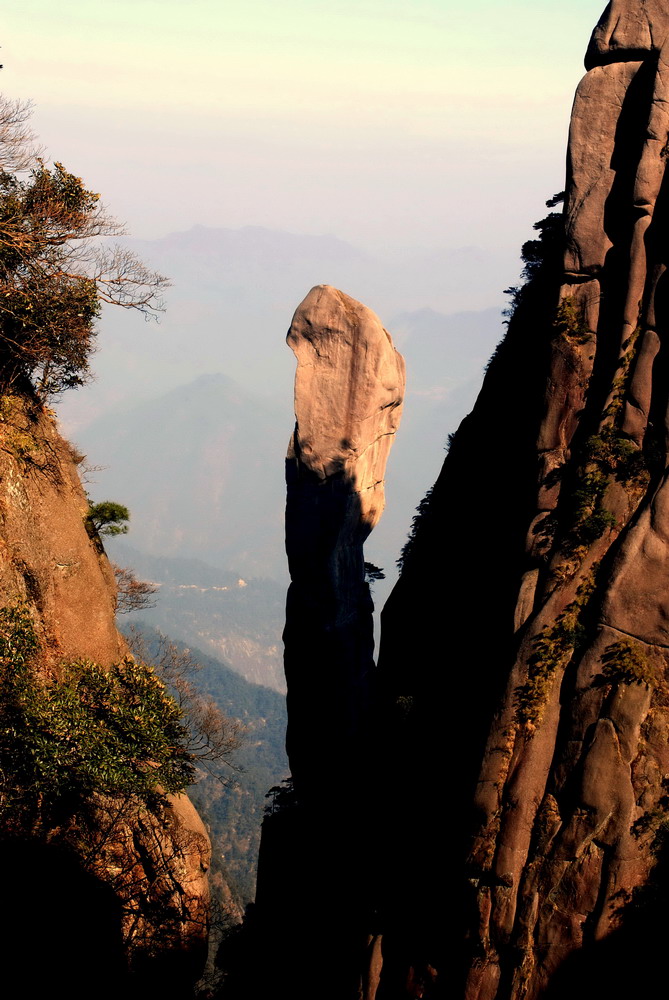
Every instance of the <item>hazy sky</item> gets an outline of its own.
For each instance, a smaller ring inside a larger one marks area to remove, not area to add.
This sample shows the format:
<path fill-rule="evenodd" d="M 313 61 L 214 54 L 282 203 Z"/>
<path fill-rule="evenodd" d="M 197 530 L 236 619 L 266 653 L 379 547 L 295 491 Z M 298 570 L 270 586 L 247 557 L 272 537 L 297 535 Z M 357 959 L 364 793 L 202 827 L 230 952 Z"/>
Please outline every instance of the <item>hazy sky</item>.
<path fill-rule="evenodd" d="M 35 100 L 35 124 L 51 155 L 85 179 L 138 237 L 153 237 L 197 223 L 231 227 L 253 224 L 308 233 L 332 233 L 362 245 L 519 247 L 548 197 L 563 185 L 566 126 L 588 36 L 605 4 L 602 0 L 312 0 L 4 0 L 2 31 L 3 93 Z"/>

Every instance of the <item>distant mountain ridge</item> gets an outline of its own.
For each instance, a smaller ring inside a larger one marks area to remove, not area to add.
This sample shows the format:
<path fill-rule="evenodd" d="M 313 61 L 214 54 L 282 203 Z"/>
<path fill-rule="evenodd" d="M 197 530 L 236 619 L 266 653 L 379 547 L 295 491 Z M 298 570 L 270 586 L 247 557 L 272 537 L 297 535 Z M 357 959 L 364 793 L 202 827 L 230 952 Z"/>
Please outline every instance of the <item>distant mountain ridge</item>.
<path fill-rule="evenodd" d="M 132 537 L 139 548 L 153 555 L 193 557 L 249 575 L 281 578 L 283 563 L 282 523 L 283 513 L 283 457 L 290 429 L 273 403 L 253 395 L 224 375 L 205 375 L 154 400 L 123 406 L 99 418 L 78 436 L 78 443 L 94 463 L 107 467 L 90 487 L 93 495 L 117 498 L 130 508 Z"/>
<path fill-rule="evenodd" d="M 111 558 L 117 563 L 134 569 L 140 578 L 151 581 L 158 587 L 153 608 L 121 616 L 122 623 L 142 622 L 189 646 L 196 646 L 206 654 L 226 663 L 228 667 L 250 683 L 263 685 L 281 693 L 285 692 L 281 636 L 285 609 L 285 588 L 275 581 L 240 577 L 238 573 L 227 572 L 198 560 L 148 555 L 110 538 L 107 547 Z"/>
<path fill-rule="evenodd" d="M 179 652 L 187 651 L 200 668 L 191 681 L 199 692 L 213 699 L 225 716 L 240 721 L 245 728 L 242 744 L 230 761 L 211 761 L 200 771 L 197 783 L 190 787 L 189 794 L 206 819 L 212 842 L 212 882 L 215 894 L 221 895 L 228 877 L 242 907 L 254 898 L 260 828 L 267 790 L 281 781 L 289 771 L 284 747 L 286 714 L 284 696 L 264 686 L 248 682 L 226 663 L 189 644 L 185 644 L 168 635 Z M 149 649 L 156 648 L 158 633 L 143 621 L 136 625 Z M 227 878 L 221 881 L 223 872 Z"/>
<path fill-rule="evenodd" d="M 446 248 L 439 250 L 411 249 L 370 254 L 334 236 L 310 236 L 254 227 L 227 229 L 198 226 L 154 240 L 128 240 L 128 245 L 173 282 L 165 295 L 167 309 L 157 326 L 120 310 L 106 310 L 102 319 L 98 354 L 95 359 L 96 389 L 84 389 L 64 400 L 61 409 L 68 433 L 73 433 L 115 402 L 154 396 L 207 372 L 222 371 L 253 391 L 272 396 L 288 409 L 294 365 L 282 341 L 295 308 L 314 284 L 328 283 L 368 304 L 390 330 L 393 316 L 428 308 L 445 315 L 501 308 L 502 288 L 516 280 L 499 257 L 475 247 Z M 482 300 L 481 272 L 493 270 L 495 278 L 486 286 L 494 291 Z"/>
<path fill-rule="evenodd" d="M 88 487 L 95 500 L 114 498 L 131 508 L 131 542 L 144 553 L 184 558 L 193 557 L 243 575 L 286 581 L 283 529 L 284 488 L 283 461 L 294 420 L 288 391 L 283 403 L 245 388 L 225 374 L 209 373 L 148 399 L 118 403 L 77 431 L 76 440 L 92 466 L 104 466 Z M 388 569 L 393 567 L 406 536 L 415 508 L 436 475 L 440 450 L 473 401 L 485 364 L 499 338 L 502 326 L 498 310 L 443 316 L 432 309 L 401 313 L 386 324 L 407 358 L 407 393 L 404 421 L 387 471 L 388 495 L 386 514 L 370 544 L 370 560 Z M 280 330 L 272 332 L 282 351 L 288 355 Z M 383 596 L 385 584 L 378 584 L 378 594 Z M 246 351 L 253 354 L 254 344 L 247 344 Z"/>

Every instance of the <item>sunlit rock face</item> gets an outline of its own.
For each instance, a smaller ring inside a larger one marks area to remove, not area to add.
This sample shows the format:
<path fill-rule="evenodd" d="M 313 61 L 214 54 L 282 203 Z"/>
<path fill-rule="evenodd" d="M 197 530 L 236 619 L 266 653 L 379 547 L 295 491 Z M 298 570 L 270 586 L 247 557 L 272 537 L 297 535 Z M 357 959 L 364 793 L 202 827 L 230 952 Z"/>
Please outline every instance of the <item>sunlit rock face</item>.
<path fill-rule="evenodd" d="M 157 989 L 163 996 L 184 995 L 198 976 L 206 958 L 209 915 L 207 875 L 211 852 L 208 835 L 190 800 L 184 795 L 169 796 L 153 810 L 133 796 L 93 796 L 78 813 L 65 806 L 54 829 L 44 828 L 44 820 L 23 831 L 5 814 L 0 832 L 0 850 L 7 868 L 20 859 L 26 870 L 21 873 L 32 915 L 44 913 L 40 933 L 51 941 L 49 954 L 59 952 L 57 977 L 79 996 L 72 984 L 86 981 L 82 971 L 94 967 L 79 948 L 60 949 L 52 943 L 64 941 L 60 922 L 79 910 L 78 919 L 86 928 L 83 939 L 97 939 L 95 947 L 115 962 L 109 996 L 129 988 L 127 975 L 148 992 Z M 57 680 L 60 664 L 86 659 L 108 667 L 128 654 L 127 645 L 115 627 L 116 589 L 114 575 L 97 534 L 85 523 L 89 505 L 75 466 L 83 458 L 59 435 L 53 418 L 27 387 L 4 393 L 0 405 L 0 608 L 24 607 L 30 615 L 39 644 L 35 669 Z M 88 980 L 85 991 L 107 996 L 108 983 Z M 37 863 L 52 871 L 52 883 L 29 872 Z M 8 948 L 17 964 L 24 944 Z M 70 884 L 67 904 L 59 911 L 59 898 Z M 76 923 L 68 928 L 70 942 L 80 934 Z M 20 924 L 23 943 L 35 939 Z M 7 940 L 14 941 L 17 933 L 14 928 Z"/>
<path fill-rule="evenodd" d="M 607 6 L 592 34 L 585 59 L 586 69 L 590 70 L 596 66 L 611 62 L 622 62 L 635 56 L 642 60 L 652 53 L 656 54 L 661 53 L 669 30 L 666 5 L 662 0 L 613 0 Z"/>
<path fill-rule="evenodd" d="M 73 460 L 73 451 L 59 435 L 52 419 L 28 395 L 18 392 L 3 394 L 0 417 L 0 587 L 3 606 L 25 601 L 34 608 L 42 665 L 52 668 L 61 661 L 88 658 L 107 666 L 119 660 L 127 649 L 115 626 L 115 577 L 99 542 L 93 542 L 85 530 L 84 519 L 89 506 Z"/>
<path fill-rule="evenodd" d="M 371 648 L 365 621 L 359 543 L 375 516 L 377 471 L 355 465 L 368 452 L 357 428 L 374 427 L 370 442 L 380 441 L 392 378 L 383 377 L 376 407 L 360 406 L 362 377 L 348 350 L 351 311 L 330 291 L 317 289 L 307 298 L 328 317 L 318 324 L 299 310 L 290 337 L 296 340 L 298 425 L 288 457 L 288 546 L 293 582 L 288 603 L 286 662 L 291 710 L 291 755 L 298 787 L 313 788 L 320 768 L 344 813 L 366 782 L 376 818 L 357 826 L 374 875 L 365 881 L 360 864 L 345 887 L 351 910 L 336 913 L 341 926 L 368 928 L 366 958 L 358 936 L 358 980 L 334 995 L 379 1000 L 463 998 L 467 1000 L 527 1000 L 650 995 L 665 972 L 662 934 L 669 877 L 669 354 L 669 111 L 669 3 L 611 2 L 594 32 L 572 114 L 564 213 L 548 216 L 526 254 L 530 282 L 518 293 L 506 336 L 491 361 L 476 406 L 454 435 L 441 473 L 422 509 L 403 561 L 402 575 L 384 610 L 375 704 L 376 755 L 358 753 L 357 760 L 372 762 L 362 779 L 341 735 L 364 730 Z M 355 955 L 356 939 L 340 937 L 341 955 Z M 334 353 L 349 375 L 338 384 Z M 323 413 L 344 414 L 344 424 L 328 422 Z M 328 747 L 341 751 L 339 771 Z M 310 722 L 307 708 L 325 706 Z"/>
<path fill-rule="evenodd" d="M 324 285 L 313 288 L 294 314 L 287 341 L 297 358 L 295 393 L 296 429 L 288 458 L 298 457 L 302 467 L 324 480 L 338 473 L 350 482 L 360 498 L 360 519 L 370 531 L 379 520 L 384 506 L 384 484 L 385 468 L 392 443 L 400 422 L 405 381 L 404 363 L 378 317 L 368 308 L 331 286 Z"/>
<path fill-rule="evenodd" d="M 411 801 L 421 801 L 421 832 L 389 836 L 388 858 L 403 847 L 409 859 L 406 886 L 386 900 L 385 952 L 396 956 L 380 975 L 388 996 L 404 996 L 401 983 L 421 979 L 424 997 L 460 995 L 472 1000 L 605 995 L 619 999 L 650 990 L 663 961 L 657 933 L 666 881 L 669 762 L 669 487 L 667 483 L 669 428 L 669 179 L 665 168 L 669 157 L 669 3 L 610 3 L 588 47 L 587 74 L 577 90 L 570 132 L 563 247 L 559 258 L 544 243 L 544 259 L 521 298 L 473 412 L 460 427 L 422 517 L 399 583 L 384 611 L 380 665 L 389 709 L 410 706 L 409 721 L 397 726 L 410 753 L 398 784 L 413 780 Z M 449 821 L 430 802 L 445 769 L 448 775 Z M 442 916 L 451 899 L 466 919 L 461 937 L 447 929 Z M 443 723 L 446 706 L 457 705 L 465 724 Z"/>
<path fill-rule="evenodd" d="M 319 786 L 326 775 L 341 775 L 345 760 L 355 761 L 369 706 L 369 683 L 373 662 L 372 604 L 365 576 L 363 543 L 383 512 L 385 465 L 401 416 L 405 380 L 404 363 L 375 313 L 333 287 L 324 285 L 313 288 L 295 313 L 286 341 L 296 355 L 295 405 L 296 423 L 287 456 L 286 546 L 292 583 L 288 595 L 285 641 L 285 660 L 289 705 L 288 750 L 294 779 L 305 789 Z"/>

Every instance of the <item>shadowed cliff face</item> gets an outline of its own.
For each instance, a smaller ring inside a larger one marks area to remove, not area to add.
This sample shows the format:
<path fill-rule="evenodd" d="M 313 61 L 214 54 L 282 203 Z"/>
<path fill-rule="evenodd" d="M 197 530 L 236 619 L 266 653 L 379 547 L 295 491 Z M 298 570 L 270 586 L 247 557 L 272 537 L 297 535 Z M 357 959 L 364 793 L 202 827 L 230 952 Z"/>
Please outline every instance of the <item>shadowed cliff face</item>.
<path fill-rule="evenodd" d="M 414 744 L 406 774 L 420 773 L 416 790 L 425 806 L 425 824 L 406 849 L 412 874 L 400 903 L 387 902 L 396 968 L 383 967 L 388 997 L 400 996 L 410 969 L 439 970 L 425 997 L 458 992 L 458 956 L 448 955 L 442 909 L 453 894 L 466 914 L 464 994 L 469 999 L 559 997 L 594 981 L 615 952 L 619 969 L 649 933 L 659 910 L 649 887 L 664 879 L 669 763 L 669 632 L 668 337 L 667 265 L 669 105 L 669 9 L 665 3 L 612 2 L 592 36 L 585 76 L 575 98 L 570 136 L 562 274 L 548 260 L 523 293 L 473 412 L 458 432 L 420 524 L 400 581 L 384 612 L 380 664 L 389 716 L 400 702 L 412 708 L 402 730 Z M 451 814 L 445 841 L 435 832 L 444 828 L 429 797 L 447 761 L 460 764 L 449 788 Z M 607 975 L 606 996 L 629 996 L 630 977 Z M 467 728 L 438 726 L 448 703 L 467 716 Z M 405 668 L 413 636 L 415 672 Z M 404 914 L 420 912 L 418 932 Z M 422 846 L 424 861 L 411 860 Z M 463 880 L 459 859 L 467 858 Z"/>
<path fill-rule="evenodd" d="M 55 955 L 64 936 L 58 921 L 76 919 L 86 926 L 85 934 L 107 936 L 95 946 L 110 962 L 110 983 L 86 981 L 78 947 L 59 954 L 55 976 L 73 996 L 88 995 L 91 989 L 105 996 L 131 989 L 126 976 L 130 967 L 137 988 L 165 987 L 165 996 L 181 995 L 198 976 L 205 957 L 208 928 L 207 871 L 210 853 L 209 840 L 201 820 L 186 796 L 169 796 L 162 805 L 150 810 L 135 796 L 93 796 L 73 812 L 65 803 L 51 828 L 48 819 L 33 817 L 32 828 L 17 829 L 16 815 L 8 815 L 4 794 L 0 850 L 6 866 L 19 865 L 26 898 L 22 911 L 35 921 L 35 930 L 24 928 L 39 955 L 41 937 L 45 954 Z M 114 623 L 116 599 L 114 577 L 98 537 L 84 522 L 89 505 L 79 482 L 72 450 L 58 434 L 52 419 L 28 388 L 1 395 L 0 406 L 0 583 L 3 609 L 22 607 L 33 625 L 38 647 L 34 665 L 41 674 L 58 678 L 60 665 L 83 659 L 108 667 L 123 657 L 128 650 Z M 70 896 L 59 912 L 58 900 L 67 885 Z M 68 924 L 70 937 L 82 936 L 76 922 Z M 15 961 L 19 963 L 19 934 L 14 930 L 8 940 L 17 940 Z M 83 968 L 93 968 L 93 958 L 87 959 Z"/>

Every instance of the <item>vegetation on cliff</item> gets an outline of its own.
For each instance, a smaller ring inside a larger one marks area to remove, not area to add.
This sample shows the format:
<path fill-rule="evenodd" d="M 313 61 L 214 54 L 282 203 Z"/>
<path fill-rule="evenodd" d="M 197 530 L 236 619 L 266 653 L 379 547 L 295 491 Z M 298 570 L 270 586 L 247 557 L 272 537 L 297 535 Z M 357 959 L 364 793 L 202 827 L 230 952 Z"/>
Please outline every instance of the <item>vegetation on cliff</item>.
<path fill-rule="evenodd" d="M 46 398 L 87 380 L 99 313 L 104 302 L 150 314 L 161 306 L 159 293 L 166 281 L 128 253 L 102 239 L 122 232 L 100 204 L 99 196 L 59 163 L 49 167 L 35 150 L 28 124 L 29 106 L 0 99 L 0 590 L 0 852 L 12 865 L 22 857 L 23 891 L 43 919 L 43 938 L 59 942 L 57 916 L 48 912 L 48 888 L 32 875 L 40 863 L 66 880 L 74 909 L 109 942 L 116 968 L 111 996 L 127 995 L 131 979 L 139 994 L 186 995 L 204 964 L 209 923 L 207 875 L 211 850 L 206 828 L 183 791 L 195 779 L 198 761 L 230 756 L 238 746 L 239 727 L 191 700 L 138 657 L 132 658 L 114 625 L 115 581 L 99 535 L 123 533 L 129 511 L 115 502 L 90 505 L 74 468 L 84 458 L 60 438 Z M 104 996 L 85 956 L 73 955 L 69 941 L 47 953 L 46 969 L 60 968 L 72 996 L 88 995 L 92 984 Z M 134 607 L 154 590 L 121 569 L 124 598 Z M 39 996 L 51 986 L 42 985 L 28 992 Z M 21 940 L 13 950 L 23 957 Z"/>
<path fill-rule="evenodd" d="M 88 189 L 82 181 L 57 161 L 52 168 L 38 155 L 29 125 L 31 105 L 0 97 L 0 377 L 7 387 L 22 377 L 28 377 L 43 396 L 81 384 L 90 376 L 89 361 L 102 302 L 106 302 L 150 314 L 161 308 L 160 290 L 168 283 L 164 277 L 150 270 L 130 252 L 100 239 L 122 235 L 123 227 L 106 212 L 98 194 Z"/>
<path fill-rule="evenodd" d="M 562 211 L 550 211 L 546 216 L 535 223 L 533 228 L 538 234 L 536 238 L 526 241 L 521 249 L 523 283 L 504 289 L 510 300 L 505 312 L 507 326 L 516 317 L 515 323 L 498 345 L 486 367 L 487 372 L 503 365 L 517 348 L 517 342 L 530 326 L 549 333 L 564 332 L 569 328 L 580 336 L 582 332 L 566 305 L 556 312 L 555 306 L 565 241 L 564 216 Z M 416 508 L 407 539 L 396 563 L 401 574 L 413 557 L 422 533 L 429 534 L 435 518 L 440 518 L 438 498 L 433 485 L 427 492 Z M 449 451 L 455 444 L 456 458 L 463 453 L 463 442 L 471 435 L 473 416 L 463 421 L 456 432 L 449 434 L 447 445 Z M 554 209 L 564 201 L 564 192 L 558 192 L 546 201 L 546 208 Z M 535 343 L 545 344 L 545 337 L 536 337 Z M 428 556 L 428 561 L 431 565 L 434 561 Z"/>
<path fill-rule="evenodd" d="M 667 559 L 667 404 L 666 151 L 648 123 L 662 120 L 668 99 L 657 34 L 660 15 L 643 4 L 609 5 L 593 35 L 587 73 L 577 93 L 571 123 L 565 212 L 540 223 L 540 237 L 524 247 L 526 284 L 513 291 L 508 333 L 492 360 L 475 407 L 454 436 L 447 460 L 409 543 L 401 578 L 384 610 L 379 673 L 392 706 L 412 695 L 414 728 L 386 743 L 408 749 L 388 778 L 388 791 L 407 786 L 411 797 L 397 806 L 396 830 L 381 831 L 382 885 L 402 849 L 410 860 L 385 900 L 383 952 L 393 936 L 397 966 L 384 961 L 380 993 L 399 996 L 410 975 L 435 968 L 446 982 L 419 994 L 436 998 L 454 989 L 485 1000 L 600 995 L 623 997 L 651 990 L 663 960 L 655 942 L 662 896 L 666 899 Z M 433 790 L 446 756 L 458 758 L 447 787 L 452 826 L 444 835 L 443 807 Z M 449 951 L 444 932 L 444 898 L 462 917 L 462 932 Z M 459 705 L 467 720 L 454 738 L 443 723 L 445 705 Z M 403 819 L 413 802 L 422 803 L 417 833 Z M 457 857 L 468 857 L 458 880 Z"/>
<path fill-rule="evenodd" d="M 116 502 L 107 500 L 91 505 L 86 516 L 86 521 L 99 535 L 114 536 L 127 533 L 130 516 L 128 508 Z"/>
<path fill-rule="evenodd" d="M 197 687 L 198 697 L 215 704 L 224 719 L 238 719 L 244 730 L 244 738 L 233 757 L 198 763 L 197 783 L 189 789 L 189 794 L 199 812 L 206 817 L 212 840 L 212 881 L 215 887 L 221 875 L 236 894 L 241 904 L 245 905 L 254 899 L 261 825 L 267 789 L 279 783 L 288 773 L 288 764 L 284 748 L 286 719 L 285 697 L 267 687 L 250 683 L 221 660 L 213 658 L 203 651 L 170 639 L 143 623 L 123 630 L 134 652 L 170 675 L 183 664 L 186 668 L 188 682 Z"/>
<path fill-rule="evenodd" d="M 165 793 L 181 792 L 194 780 L 195 760 L 188 724 L 183 711 L 151 668 L 128 657 L 107 670 L 87 660 L 63 664 L 56 677 L 45 676 L 38 668 L 39 644 L 29 609 L 26 605 L 17 604 L 0 609 L 0 824 L 6 831 L 19 831 L 65 808 L 70 811 L 81 801 L 93 795 L 131 795 L 152 805 Z"/>

